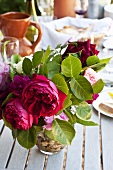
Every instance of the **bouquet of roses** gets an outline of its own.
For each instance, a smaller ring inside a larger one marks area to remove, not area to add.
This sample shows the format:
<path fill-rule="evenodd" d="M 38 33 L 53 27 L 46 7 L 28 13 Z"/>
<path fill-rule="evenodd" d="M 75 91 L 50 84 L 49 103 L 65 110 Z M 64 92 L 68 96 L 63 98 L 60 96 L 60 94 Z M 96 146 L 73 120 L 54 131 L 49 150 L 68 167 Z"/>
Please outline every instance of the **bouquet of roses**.
<path fill-rule="evenodd" d="M 32 148 L 36 143 L 36 136 L 37 132 L 44 131 L 47 136 L 52 139 L 62 144 L 71 144 L 72 141 L 75 135 L 75 131 L 74 124 L 79 123 L 83 125 L 92 126 L 97 125 L 96 123 L 90 120 L 91 114 L 91 109 L 89 104 L 98 97 L 98 93 L 100 93 L 104 86 L 104 82 L 99 78 L 96 72 L 100 70 L 109 62 L 110 58 L 105 59 L 101 60 L 98 57 L 98 52 L 95 45 L 90 43 L 89 39 L 88 41 L 82 42 L 69 42 L 64 45 L 58 45 L 55 50 L 50 50 L 49 45 L 45 53 L 43 50 L 35 52 L 33 56 L 21 58 L 21 56 L 17 55 L 13 55 L 10 62 L 8 64 L 0 62 L 0 119 L 3 119 L 4 123 L 12 130 L 12 134 L 14 138 L 16 138 L 20 145 L 26 148 Z"/>

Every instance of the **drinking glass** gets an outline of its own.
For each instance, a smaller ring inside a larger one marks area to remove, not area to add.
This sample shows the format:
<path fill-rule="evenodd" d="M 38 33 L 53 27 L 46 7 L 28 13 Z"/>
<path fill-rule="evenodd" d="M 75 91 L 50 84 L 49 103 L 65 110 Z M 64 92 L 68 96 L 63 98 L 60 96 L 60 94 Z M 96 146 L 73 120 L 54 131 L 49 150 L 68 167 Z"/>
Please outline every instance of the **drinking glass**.
<path fill-rule="evenodd" d="M 37 4 L 42 16 L 49 16 L 53 15 L 53 0 L 37 0 Z"/>
<path fill-rule="evenodd" d="M 14 37 L 4 36 L 5 37 L 1 37 L 0 40 L 0 60 L 3 61 L 10 61 L 12 55 L 15 54 L 19 54 L 19 40 L 18 39 Z"/>
<path fill-rule="evenodd" d="M 78 18 L 83 18 L 87 11 L 87 4 L 88 4 L 87 0 L 76 0 L 75 11 L 77 19 Z"/>

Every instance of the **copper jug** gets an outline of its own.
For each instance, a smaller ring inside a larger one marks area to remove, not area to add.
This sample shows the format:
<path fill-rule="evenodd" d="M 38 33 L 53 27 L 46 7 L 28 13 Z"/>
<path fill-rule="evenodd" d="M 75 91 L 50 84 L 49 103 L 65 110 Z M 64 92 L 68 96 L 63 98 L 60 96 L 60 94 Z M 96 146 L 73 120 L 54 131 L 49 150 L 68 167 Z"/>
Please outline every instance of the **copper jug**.
<path fill-rule="evenodd" d="M 31 19 L 29 14 L 18 12 L 6 12 L 8 13 L 1 14 L 0 17 L 0 29 L 3 35 L 4 36 L 17 37 L 15 38 L 19 39 L 19 53 L 23 58 L 23 56 L 27 56 L 34 53 L 35 48 L 40 41 L 42 36 L 42 32 L 41 28 L 39 24 L 35 22 L 30 20 Z M 36 40 L 33 44 L 25 37 L 26 31 L 27 33 L 28 26 L 30 26 L 32 25 L 38 29 L 38 36 Z"/>

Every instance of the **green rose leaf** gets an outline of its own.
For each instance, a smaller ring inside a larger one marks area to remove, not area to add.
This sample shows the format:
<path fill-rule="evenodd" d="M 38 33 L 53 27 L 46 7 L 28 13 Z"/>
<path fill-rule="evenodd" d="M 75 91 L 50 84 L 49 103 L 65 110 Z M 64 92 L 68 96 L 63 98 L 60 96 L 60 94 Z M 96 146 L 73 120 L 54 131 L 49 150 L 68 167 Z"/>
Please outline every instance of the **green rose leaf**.
<path fill-rule="evenodd" d="M 77 105 L 81 102 L 84 101 L 79 99 L 74 95 L 71 95 L 72 106 L 73 105 Z"/>
<path fill-rule="evenodd" d="M 93 56 L 88 57 L 86 61 L 87 65 L 88 66 L 93 65 L 99 63 L 99 58 L 95 55 Z"/>
<path fill-rule="evenodd" d="M 56 119 L 55 119 L 52 124 L 52 131 L 54 138 L 54 139 L 62 144 L 71 144 L 72 141 L 75 135 L 75 131 L 73 126 L 68 122 L 62 120 Z"/>
<path fill-rule="evenodd" d="M 14 64 L 14 63 L 17 64 L 20 60 L 21 62 L 21 56 L 17 54 L 15 54 L 11 56 L 11 63 Z"/>
<path fill-rule="evenodd" d="M 66 108 L 72 105 L 72 101 L 70 100 L 71 96 L 71 94 L 68 94 L 67 97 L 64 102 L 64 108 Z"/>
<path fill-rule="evenodd" d="M 12 128 L 12 135 L 15 140 L 18 136 L 19 136 L 22 131 L 23 130 L 19 130 Z"/>
<path fill-rule="evenodd" d="M 38 132 L 43 131 L 43 128 L 41 126 L 36 126 L 35 128 L 37 133 Z"/>
<path fill-rule="evenodd" d="M 44 54 L 43 53 L 42 63 L 47 63 L 48 59 L 48 57 L 50 54 L 51 53 L 50 46 L 48 46 Z"/>
<path fill-rule="evenodd" d="M 65 113 L 69 119 L 69 123 L 70 122 L 73 124 L 77 123 L 76 122 L 76 117 L 73 115 L 69 109 L 65 109 Z"/>
<path fill-rule="evenodd" d="M 52 58 L 54 59 L 51 61 L 54 61 L 60 64 L 61 60 L 61 55 L 58 55 Z"/>
<path fill-rule="evenodd" d="M 26 58 L 23 60 L 22 67 L 22 68 L 24 72 L 26 75 L 30 75 L 30 74 L 32 70 L 32 63 L 30 59 Z"/>
<path fill-rule="evenodd" d="M 13 79 L 16 73 L 15 68 L 14 69 L 11 65 L 10 70 L 10 77 Z"/>
<path fill-rule="evenodd" d="M 99 79 L 97 82 L 92 85 L 93 91 L 95 94 L 100 93 L 104 87 L 104 83 L 105 84 L 102 80 L 103 79 Z"/>
<path fill-rule="evenodd" d="M 30 129 L 25 131 L 23 130 L 19 135 L 17 138 L 18 141 L 20 145 L 28 149 L 29 149 L 35 145 L 36 143 L 36 131 L 34 127 L 30 128 Z"/>
<path fill-rule="evenodd" d="M 46 130 L 44 131 L 45 133 L 50 139 L 55 140 L 54 137 L 52 130 Z"/>
<path fill-rule="evenodd" d="M 112 57 L 107 58 L 101 59 L 100 58 L 100 63 L 103 63 L 108 64 Z"/>
<path fill-rule="evenodd" d="M 79 76 L 75 79 L 73 78 L 70 83 L 70 86 L 73 93 L 78 99 L 83 100 L 91 100 L 92 99 L 92 95 L 93 91 L 92 87 L 88 80 L 84 77 L 83 76 Z"/>
<path fill-rule="evenodd" d="M 5 126 L 6 126 L 10 129 L 12 130 L 13 129 L 12 125 L 8 122 L 6 120 L 3 114 L 2 112 L 2 114 L 3 119 Z"/>
<path fill-rule="evenodd" d="M 66 82 L 63 76 L 59 74 L 55 74 L 52 78 L 52 80 L 55 84 L 59 90 L 60 90 L 66 94 L 68 94 L 68 87 Z"/>
<path fill-rule="evenodd" d="M 38 66 L 41 62 L 43 55 L 43 51 L 38 51 L 36 52 L 35 52 L 33 56 L 32 63 L 34 68 Z"/>
<path fill-rule="evenodd" d="M 44 64 L 40 66 L 39 70 L 39 74 L 43 75 L 47 77 L 48 77 L 48 71 L 47 64 L 45 62 Z"/>
<path fill-rule="evenodd" d="M 55 74 L 59 73 L 60 69 L 60 64 L 55 61 L 51 61 L 47 63 L 48 71 L 48 78 L 50 78 L 51 79 L 54 75 Z"/>
<path fill-rule="evenodd" d="M 81 124 L 85 126 L 97 126 L 98 124 L 92 121 L 88 120 L 84 120 L 76 116 L 77 123 Z"/>
<path fill-rule="evenodd" d="M 62 61 L 61 68 L 62 73 L 67 77 L 75 77 L 79 75 L 81 71 L 82 67 L 81 61 L 77 58 L 72 56 L 73 55 L 69 55 L 67 58 Z"/>
<path fill-rule="evenodd" d="M 92 111 L 90 107 L 86 102 L 82 102 L 82 104 L 81 102 L 77 108 L 76 106 L 76 113 L 77 117 L 81 118 L 85 120 L 89 119 L 91 117 L 92 113 Z"/>
<path fill-rule="evenodd" d="M 89 67 L 96 71 L 98 71 L 102 69 L 106 66 L 106 63 L 99 63 L 95 64 Z"/>

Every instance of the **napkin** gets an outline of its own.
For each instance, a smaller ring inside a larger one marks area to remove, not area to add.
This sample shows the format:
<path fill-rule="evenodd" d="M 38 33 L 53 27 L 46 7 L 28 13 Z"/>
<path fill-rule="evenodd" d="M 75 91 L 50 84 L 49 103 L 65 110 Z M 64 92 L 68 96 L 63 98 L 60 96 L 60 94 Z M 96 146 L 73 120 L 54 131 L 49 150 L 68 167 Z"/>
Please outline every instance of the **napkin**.
<path fill-rule="evenodd" d="M 40 23 L 42 30 L 42 34 L 41 47 L 42 49 L 46 49 L 49 44 L 52 50 L 53 49 L 59 44 L 64 44 L 70 40 L 75 40 L 75 41 L 79 39 L 79 36 L 77 36 L 73 38 L 73 35 L 65 34 L 60 32 L 60 33 L 55 30 L 57 29 L 61 29 L 65 26 L 73 26 L 85 28 L 91 26 L 89 25 L 93 25 L 93 29 L 91 31 L 91 35 L 92 33 L 97 34 L 102 34 L 100 33 L 108 34 L 108 32 L 111 33 L 113 34 L 113 21 L 112 19 L 107 17 L 108 18 L 99 19 L 101 20 L 96 19 L 82 18 L 77 18 L 66 17 L 59 19 L 48 22 L 45 22 L 41 21 Z M 112 30 L 110 26 L 110 25 L 112 25 Z M 109 31 L 110 29 L 110 32 Z"/>
<path fill-rule="evenodd" d="M 111 18 L 107 17 L 102 19 L 101 19 L 96 22 L 95 23 L 93 30 L 93 32 L 97 34 L 98 32 L 98 34 L 101 33 L 108 35 L 113 35 L 113 20 Z"/>

